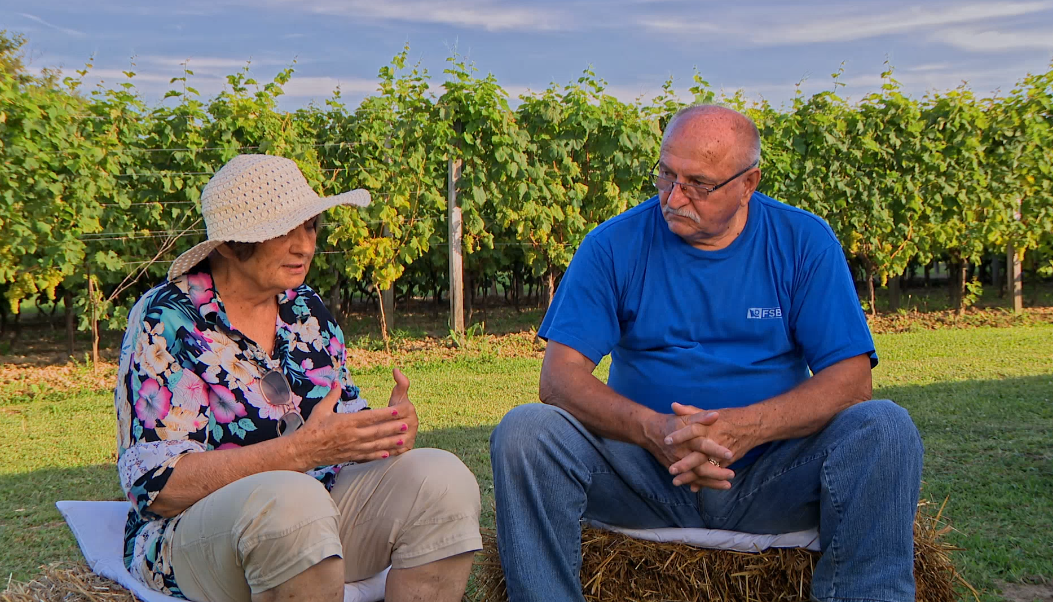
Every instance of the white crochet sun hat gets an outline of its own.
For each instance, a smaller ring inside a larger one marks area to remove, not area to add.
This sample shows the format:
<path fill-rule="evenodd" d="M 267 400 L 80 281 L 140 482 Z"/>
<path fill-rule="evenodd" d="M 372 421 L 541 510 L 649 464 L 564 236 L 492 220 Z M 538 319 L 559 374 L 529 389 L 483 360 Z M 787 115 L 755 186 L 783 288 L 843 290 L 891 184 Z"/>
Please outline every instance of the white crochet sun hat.
<path fill-rule="evenodd" d="M 207 232 L 207 240 L 186 251 L 174 260 L 168 273 L 170 280 L 182 275 L 210 254 L 216 247 L 225 242 L 262 242 L 287 234 L 311 218 L 334 206 L 347 204 L 364 207 L 371 203 L 369 191 L 359 189 L 329 197 L 321 197 L 314 192 L 294 161 L 281 157 L 265 155 L 239 155 L 230 160 L 211 178 L 201 194 L 201 209 Z"/>

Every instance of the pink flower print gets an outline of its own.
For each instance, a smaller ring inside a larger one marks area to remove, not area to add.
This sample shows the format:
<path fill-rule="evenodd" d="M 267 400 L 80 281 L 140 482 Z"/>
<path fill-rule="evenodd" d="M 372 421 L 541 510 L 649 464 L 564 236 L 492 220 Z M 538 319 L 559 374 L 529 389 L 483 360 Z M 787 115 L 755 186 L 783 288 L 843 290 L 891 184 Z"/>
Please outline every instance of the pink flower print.
<path fill-rule="evenodd" d="M 199 308 L 203 305 L 213 300 L 214 294 L 212 290 L 212 280 L 210 275 L 206 273 L 189 274 L 187 278 L 188 286 L 188 294 L 194 306 Z"/>
<path fill-rule="evenodd" d="M 291 302 L 295 300 L 298 295 L 295 289 L 290 289 L 285 292 L 287 300 Z"/>
<path fill-rule="evenodd" d="M 211 302 L 205 303 L 198 307 L 199 311 L 202 315 L 207 315 L 213 313 L 219 313 L 219 305 L 214 301 L 209 301 Z"/>
<path fill-rule="evenodd" d="M 328 350 L 331 356 L 335 359 L 339 359 L 343 357 L 345 353 L 345 346 L 340 342 L 338 338 L 334 336 L 330 340 Z"/>
<path fill-rule="evenodd" d="M 306 371 L 306 375 L 313 385 L 331 387 L 336 382 L 337 376 L 335 369 L 331 366 L 324 366 L 322 367 Z"/>
<path fill-rule="evenodd" d="M 181 377 L 175 389 L 172 401 L 173 405 L 183 408 L 196 413 L 201 407 L 209 405 L 209 401 L 208 386 L 197 374 L 190 370 L 183 370 Z"/>
<path fill-rule="evenodd" d="M 209 404 L 217 423 L 226 424 L 231 422 L 238 418 L 246 416 L 247 413 L 243 405 L 237 401 L 233 393 L 227 388 L 221 385 L 209 385 Z"/>
<path fill-rule="evenodd" d="M 149 378 L 142 383 L 135 405 L 136 416 L 143 424 L 146 429 L 156 429 L 157 421 L 168 415 L 170 407 L 171 393 L 166 387 L 161 387 L 155 379 Z"/>
<path fill-rule="evenodd" d="M 228 443 L 224 443 L 214 449 L 220 450 L 229 449 L 237 449 L 243 446 L 241 446 L 231 442 L 226 442 Z"/>

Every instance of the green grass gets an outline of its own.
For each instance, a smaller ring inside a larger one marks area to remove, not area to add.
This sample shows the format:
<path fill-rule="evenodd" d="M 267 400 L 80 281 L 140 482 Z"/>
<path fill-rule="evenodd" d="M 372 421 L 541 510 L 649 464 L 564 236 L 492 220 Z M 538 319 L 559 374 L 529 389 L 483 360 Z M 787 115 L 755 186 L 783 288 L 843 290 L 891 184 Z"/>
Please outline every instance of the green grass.
<path fill-rule="evenodd" d="M 882 364 L 875 370 L 876 396 L 892 398 L 910 410 L 926 442 L 925 496 L 940 500 L 950 497 L 946 512 L 957 529 L 949 539 L 966 550 L 956 555 L 956 563 L 974 585 L 991 591 L 996 580 L 1016 581 L 1053 578 L 1053 426 L 1053 324 L 1012 328 L 927 331 L 876 337 Z M 0 574 L 22 581 L 34 577 L 42 563 L 79 558 L 75 543 L 52 505 L 58 499 L 119 499 L 121 495 L 114 470 L 112 402 L 109 390 L 51 391 L 41 395 L 0 399 Z M 484 497 L 484 524 L 492 525 L 492 486 L 487 447 L 488 433 L 510 407 L 535 400 L 540 360 L 483 356 L 446 361 L 429 361 L 405 367 L 423 426 L 417 445 L 445 448 L 459 454 L 478 477 Z M 391 385 L 389 369 L 375 368 L 355 374 L 367 398 L 385 400 Z"/>

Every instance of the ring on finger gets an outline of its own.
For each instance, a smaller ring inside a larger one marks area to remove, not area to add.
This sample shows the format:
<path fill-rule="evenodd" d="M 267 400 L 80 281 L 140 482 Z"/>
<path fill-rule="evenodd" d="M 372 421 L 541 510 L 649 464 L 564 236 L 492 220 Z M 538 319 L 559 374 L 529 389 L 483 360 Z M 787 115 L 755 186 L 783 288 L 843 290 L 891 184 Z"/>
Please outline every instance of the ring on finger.
<path fill-rule="evenodd" d="M 719 468 L 721 467 L 721 466 L 720 462 L 712 458 L 709 458 L 708 461 L 711 464 Z"/>

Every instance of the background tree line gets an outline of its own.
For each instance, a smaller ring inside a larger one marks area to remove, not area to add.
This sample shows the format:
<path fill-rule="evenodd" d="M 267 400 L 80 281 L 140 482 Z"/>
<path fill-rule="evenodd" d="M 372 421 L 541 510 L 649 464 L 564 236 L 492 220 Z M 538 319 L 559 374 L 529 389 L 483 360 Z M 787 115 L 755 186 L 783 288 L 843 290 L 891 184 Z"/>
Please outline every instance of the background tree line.
<path fill-rule="evenodd" d="M 754 118 L 763 138 L 761 192 L 818 214 L 831 224 L 864 290 L 861 303 L 875 311 L 874 286 L 891 286 L 894 306 L 901 277 L 939 261 L 950 268 L 950 293 L 959 311 L 974 299 L 982 275 L 997 279 L 1010 247 L 1035 278 L 1053 275 L 1053 70 L 1023 77 L 1010 92 L 981 98 L 965 87 L 910 99 L 887 69 L 882 88 L 852 103 L 839 96 L 839 72 L 830 90 L 807 97 L 799 91 L 788 106 L 748 102 L 742 94 L 718 95 L 697 72 L 686 94 L 676 94 L 670 80 L 656 98 L 624 102 L 607 93 L 606 83 L 589 68 L 574 82 L 522 94 L 514 108 L 493 75 L 482 76 L 462 57 L 452 56 L 438 83 L 403 50 L 379 70 L 378 90 L 352 109 L 335 92 L 331 100 L 291 112 L 278 110 L 277 100 L 294 72 L 290 67 L 265 84 L 252 79 L 248 67 L 227 77 L 227 87 L 210 99 L 198 94 L 190 68 L 173 80 L 164 100 L 149 106 L 137 92 L 133 70 L 117 87 L 84 89 L 80 81 L 91 65 L 67 78 L 51 71 L 33 75 L 21 61 L 22 37 L 0 32 L 0 281 L 5 319 L 27 299 L 64 300 L 68 329 L 118 328 L 135 298 L 163 277 L 169 260 L 205 237 L 196 203 L 208 178 L 231 157 L 246 152 L 277 154 L 295 159 L 319 194 L 332 194 L 362 186 L 376 198 L 370 208 L 336 208 L 327 216 L 311 281 L 338 315 L 356 299 L 370 299 L 389 289 L 395 298 L 424 297 L 440 302 L 449 291 L 447 202 L 451 159 L 462 162 L 455 189 L 463 214 L 463 268 L 467 302 L 498 290 L 514 304 L 547 303 L 582 238 L 596 225 L 654 194 L 649 171 L 657 158 L 662 127 L 685 102 L 723 102 Z"/>

